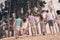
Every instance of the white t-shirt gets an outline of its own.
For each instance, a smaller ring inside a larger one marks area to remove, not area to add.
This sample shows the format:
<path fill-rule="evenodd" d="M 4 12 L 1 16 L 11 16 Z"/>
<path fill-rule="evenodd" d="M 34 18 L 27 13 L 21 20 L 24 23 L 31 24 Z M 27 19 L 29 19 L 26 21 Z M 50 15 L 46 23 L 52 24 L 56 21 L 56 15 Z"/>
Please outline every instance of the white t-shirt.
<path fill-rule="evenodd" d="M 52 13 L 48 13 L 46 14 L 47 20 L 54 20 Z"/>

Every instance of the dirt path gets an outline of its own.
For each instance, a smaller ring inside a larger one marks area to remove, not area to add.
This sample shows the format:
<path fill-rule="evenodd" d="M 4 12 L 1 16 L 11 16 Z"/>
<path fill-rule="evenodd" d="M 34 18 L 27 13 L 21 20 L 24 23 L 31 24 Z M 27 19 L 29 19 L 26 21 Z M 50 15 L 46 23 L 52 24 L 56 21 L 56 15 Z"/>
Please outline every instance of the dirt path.
<path fill-rule="evenodd" d="M 52 35 L 47 35 L 43 36 L 43 35 L 31 36 L 25 36 L 23 37 L 24 38 L 20 37 L 17 39 L 15 39 L 15 37 L 8 38 L 0 39 L 1 40 L 60 40 L 60 33 Z"/>

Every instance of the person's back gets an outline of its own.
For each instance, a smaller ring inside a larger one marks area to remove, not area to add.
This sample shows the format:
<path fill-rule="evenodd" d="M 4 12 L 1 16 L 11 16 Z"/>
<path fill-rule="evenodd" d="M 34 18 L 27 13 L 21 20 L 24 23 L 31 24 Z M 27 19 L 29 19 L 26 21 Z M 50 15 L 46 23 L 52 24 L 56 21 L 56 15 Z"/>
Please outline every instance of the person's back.
<path fill-rule="evenodd" d="M 34 23 L 35 21 L 35 20 L 34 16 L 29 16 L 29 21 L 30 23 Z"/>
<path fill-rule="evenodd" d="M 24 17 L 23 21 L 22 25 L 23 23 L 22 27 L 25 28 L 27 27 L 28 23 L 28 21 L 26 17 L 25 19 Z"/>
<path fill-rule="evenodd" d="M 22 19 L 21 18 L 17 18 L 15 21 L 16 26 L 20 26 L 22 22 Z"/>
<path fill-rule="evenodd" d="M 36 31 L 35 20 L 35 16 L 34 18 L 33 14 L 30 14 L 28 18 L 30 26 L 32 31 L 32 35 L 36 35 Z"/>
<path fill-rule="evenodd" d="M 42 14 L 40 14 L 40 22 L 41 30 L 43 34 L 44 36 L 45 34 L 45 26 L 44 19 Z"/>
<path fill-rule="evenodd" d="M 15 26 L 16 33 L 15 31 L 16 35 L 16 39 L 17 38 L 21 35 L 21 29 L 22 19 L 18 17 L 15 21 L 15 24 L 16 28 Z"/>
<path fill-rule="evenodd" d="M 43 17 L 41 13 L 40 16 L 40 21 L 43 21 Z"/>
<path fill-rule="evenodd" d="M 54 29 L 53 31 L 54 27 L 53 29 L 54 23 L 54 17 L 51 12 L 50 13 L 47 9 L 46 14 L 47 12 L 46 16 L 47 22 L 48 22 L 51 34 L 54 34 Z"/>
<path fill-rule="evenodd" d="M 47 18 L 47 20 L 53 20 L 53 15 L 51 13 L 47 13 L 49 14 L 46 14 Z"/>
<path fill-rule="evenodd" d="M 23 18 L 22 25 L 23 30 L 23 34 L 28 34 L 28 19 L 27 18 Z"/>

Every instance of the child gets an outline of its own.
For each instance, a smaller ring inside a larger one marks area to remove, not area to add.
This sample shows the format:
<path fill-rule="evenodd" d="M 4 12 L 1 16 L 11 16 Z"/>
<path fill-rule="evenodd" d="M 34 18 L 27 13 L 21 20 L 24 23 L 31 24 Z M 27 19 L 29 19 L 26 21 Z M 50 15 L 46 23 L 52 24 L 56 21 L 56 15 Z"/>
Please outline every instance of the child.
<path fill-rule="evenodd" d="M 41 13 L 40 15 L 40 24 L 43 35 L 45 35 L 45 26 L 44 19 Z"/>
<path fill-rule="evenodd" d="M 24 34 L 28 34 L 28 19 L 25 17 L 23 17 L 22 28 L 23 26 L 23 32 Z"/>
<path fill-rule="evenodd" d="M 21 30 L 21 27 L 22 19 L 18 17 L 17 18 L 16 20 L 15 18 L 15 24 L 16 28 L 15 26 L 16 32 L 16 38 L 18 38 L 21 33 L 20 34 Z"/>
<path fill-rule="evenodd" d="M 35 18 L 36 22 L 37 34 L 41 34 L 41 30 L 40 23 L 40 18 L 39 20 L 40 16 L 38 15 L 36 15 Z"/>
<path fill-rule="evenodd" d="M 46 13 L 47 13 L 46 16 L 47 21 L 49 25 L 50 30 L 53 35 L 54 32 L 53 27 L 54 19 L 54 15 L 53 17 L 52 13 L 47 10 Z"/>
<path fill-rule="evenodd" d="M 35 22 L 35 18 L 32 13 L 31 13 L 28 18 L 28 20 L 30 24 L 30 26 L 32 30 L 32 34 L 33 36 L 36 35 L 36 31 Z"/>

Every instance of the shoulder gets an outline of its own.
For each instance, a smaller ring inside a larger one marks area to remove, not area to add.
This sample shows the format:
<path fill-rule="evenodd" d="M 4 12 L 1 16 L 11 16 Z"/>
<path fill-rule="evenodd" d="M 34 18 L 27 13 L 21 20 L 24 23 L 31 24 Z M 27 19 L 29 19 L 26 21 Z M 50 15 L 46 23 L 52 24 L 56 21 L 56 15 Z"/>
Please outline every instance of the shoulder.
<path fill-rule="evenodd" d="M 22 21 L 21 17 L 20 20 Z"/>

